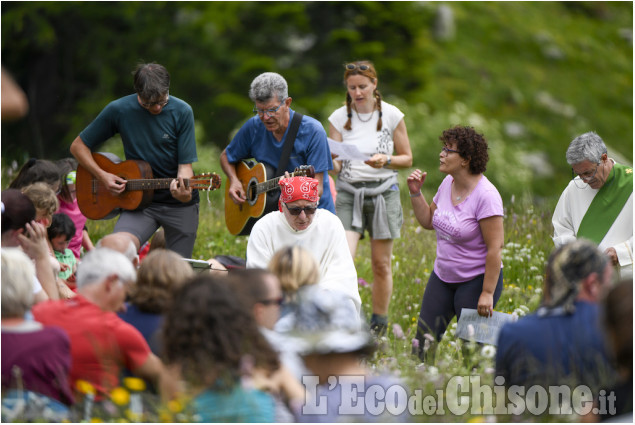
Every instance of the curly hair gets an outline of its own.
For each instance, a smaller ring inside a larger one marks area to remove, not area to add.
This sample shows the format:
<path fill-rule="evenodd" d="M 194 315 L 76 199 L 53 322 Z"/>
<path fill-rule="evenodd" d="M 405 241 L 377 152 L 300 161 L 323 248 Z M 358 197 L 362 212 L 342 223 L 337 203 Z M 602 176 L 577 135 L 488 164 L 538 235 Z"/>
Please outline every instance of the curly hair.
<path fill-rule="evenodd" d="M 137 281 L 130 294 L 130 301 L 143 312 L 158 314 L 165 313 L 169 308 L 174 292 L 188 279 L 194 275 L 193 268 L 175 252 L 164 249 L 157 249 L 150 252 L 142 262 L 137 273 Z"/>
<path fill-rule="evenodd" d="M 59 209 L 59 202 L 55 193 L 48 184 L 41 182 L 37 182 L 23 188 L 22 191 L 33 203 L 36 209 L 36 217 L 41 214 L 42 214 L 50 220 L 52 219 L 52 215 Z"/>
<path fill-rule="evenodd" d="M 459 155 L 463 158 L 469 160 L 469 172 L 472 174 L 480 174 L 485 172 L 487 163 L 489 159 L 488 152 L 488 145 L 483 135 L 476 132 L 474 128 L 467 126 L 460 126 L 458 125 L 452 128 L 444 130 L 442 134 L 439 138 L 445 145 L 456 145 Z"/>
<path fill-rule="evenodd" d="M 201 274 L 190 280 L 178 291 L 166 316 L 163 329 L 164 358 L 167 364 L 174 364 L 180 366 L 183 378 L 193 386 L 210 386 L 217 389 L 227 389 L 235 385 L 240 376 L 242 367 L 249 362 L 259 368 L 269 371 L 277 370 L 280 364 L 276 353 L 270 346 L 258 328 L 252 315 L 229 287 L 228 283 L 225 279 L 206 274 Z"/>
<path fill-rule="evenodd" d="M 275 253 L 268 265 L 268 269 L 277 276 L 280 281 L 282 290 L 288 295 L 295 293 L 301 287 L 307 285 L 316 284 L 320 279 L 319 265 L 311 253 L 300 246 L 295 245 L 282 248 Z"/>

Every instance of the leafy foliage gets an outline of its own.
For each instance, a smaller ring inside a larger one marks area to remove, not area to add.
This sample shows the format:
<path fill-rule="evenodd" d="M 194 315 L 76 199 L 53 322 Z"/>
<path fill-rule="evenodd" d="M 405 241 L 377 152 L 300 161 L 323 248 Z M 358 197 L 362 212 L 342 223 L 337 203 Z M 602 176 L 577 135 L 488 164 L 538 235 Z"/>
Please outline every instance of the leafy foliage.
<path fill-rule="evenodd" d="M 374 60 L 380 75 L 379 90 L 406 110 L 411 141 L 418 158 L 426 166 L 440 131 L 474 113 L 488 123 L 486 134 L 498 148 L 511 150 L 516 161 L 528 163 L 515 184 L 538 196 L 555 196 L 569 176 L 563 155 L 571 138 L 588 130 L 596 130 L 613 150 L 632 162 L 632 4 L 625 2 L 453 2 L 448 5 L 430 2 L 24 2 L 2 2 L 2 65 L 12 72 L 30 97 L 30 116 L 18 123 L 2 123 L 3 159 L 23 161 L 28 156 L 55 158 L 67 156 L 69 144 L 109 101 L 133 92 L 130 72 L 138 61 L 154 61 L 164 64 L 172 74 L 171 93 L 193 105 L 202 143 L 222 148 L 249 115 L 252 106 L 247 96 L 249 82 L 262 71 L 277 71 L 287 78 L 295 108 L 325 122 L 334 105 L 343 101 L 342 63 L 363 58 Z M 434 36 L 440 7 L 448 7 L 453 11 L 455 36 L 445 39 Z M 538 173 L 524 154 L 536 153 L 552 173 Z M 514 169 L 510 167 L 497 181 L 507 182 Z M 510 123 L 521 131 L 509 132 Z"/>

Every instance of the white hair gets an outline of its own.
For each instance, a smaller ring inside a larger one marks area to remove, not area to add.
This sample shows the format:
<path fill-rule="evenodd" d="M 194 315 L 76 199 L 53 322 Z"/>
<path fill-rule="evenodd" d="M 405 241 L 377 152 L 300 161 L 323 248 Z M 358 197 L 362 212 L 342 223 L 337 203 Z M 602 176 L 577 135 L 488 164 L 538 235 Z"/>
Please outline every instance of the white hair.
<path fill-rule="evenodd" d="M 102 247 L 112 249 L 125 255 L 129 260 L 129 261 L 134 262 L 138 257 L 137 251 L 134 243 L 127 237 L 120 233 L 112 233 L 105 236 L 98 241 L 97 247 Z M 126 241 L 127 243 L 125 246 L 125 251 L 122 251 L 123 245 Z"/>
<path fill-rule="evenodd" d="M 2 317 L 22 317 L 30 308 L 33 302 L 33 284 L 35 277 L 35 267 L 33 263 L 23 251 L 18 248 L 1 248 L 1 277 L 2 281 L 1 300 Z"/>
<path fill-rule="evenodd" d="M 599 135 L 594 132 L 587 132 L 575 138 L 570 144 L 566 153 L 566 158 L 569 165 L 573 165 L 581 163 L 586 160 L 596 164 L 600 162 L 601 156 L 608 152 L 605 144 Z"/>
<path fill-rule="evenodd" d="M 288 86 L 286 80 L 279 74 L 271 72 L 265 72 L 256 77 L 251 84 L 249 95 L 250 99 L 254 102 L 264 103 L 275 97 L 281 102 L 288 97 Z"/>
<path fill-rule="evenodd" d="M 101 247 L 90 251 L 82 258 L 77 270 L 77 287 L 80 288 L 94 283 L 98 283 L 110 275 L 117 275 L 121 280 L 126 282 L 130 281 L 132 282 L 136 281 L 136 272 L 130 260 L 120 253 L 108 248 Z"/>

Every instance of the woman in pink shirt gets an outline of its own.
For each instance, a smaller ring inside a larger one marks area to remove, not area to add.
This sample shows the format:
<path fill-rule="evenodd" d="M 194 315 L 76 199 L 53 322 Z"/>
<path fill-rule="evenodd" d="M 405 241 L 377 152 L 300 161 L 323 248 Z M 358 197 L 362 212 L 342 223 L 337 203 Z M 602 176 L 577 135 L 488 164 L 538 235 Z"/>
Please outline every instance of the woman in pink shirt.
<path fill-rule="evenodd" d="M 407 179 L 412 205 L 417 219 L 424 228 L 437 231 L 437 257 L 422 300 L 417 337 L 420 349 L 425 347 L 425 333 L 435 337 L 429 342 L 439 341 L 453 317 L 459 318 L 463 308 L 476 308 L 480 316 L 490 317 L 502 291 L 503 281 L 501 254 L 504 239 L 502 198 L 493 184 L 483 175 L 488 161 L 487 143 L 483 136 L 470 127 L 457 126 L 444 131 L 440 139 L 444 144 L 440 154 L 440 171 L 447 174 L 430 204 L 422 196 L 421 189 L 427 173 L 415 170 Z M 424 349 L 418 353 L 423 357 Z"/>

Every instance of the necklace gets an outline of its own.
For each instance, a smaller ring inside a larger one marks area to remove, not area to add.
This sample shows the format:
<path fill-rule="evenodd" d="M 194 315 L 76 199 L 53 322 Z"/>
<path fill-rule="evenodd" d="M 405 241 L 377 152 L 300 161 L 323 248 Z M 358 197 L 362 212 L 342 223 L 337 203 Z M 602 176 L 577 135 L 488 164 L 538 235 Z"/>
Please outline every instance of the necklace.
<path fill-rule="evenodd" d="M 375 108 L 374 107 L 369 118 L 365 120 L 361 119 L 360 115 L 356 108 L 354 108 L 357 116 L 359 120 L 360 121 L 364 123 L 369 122 L 373 117 L 375 110 Z"/>

